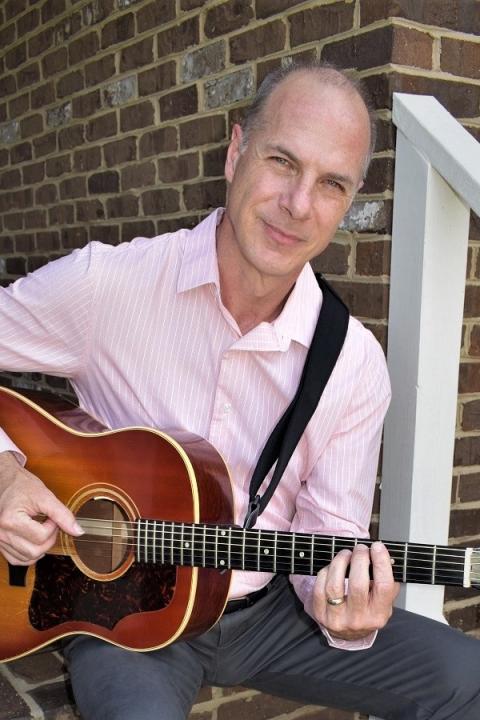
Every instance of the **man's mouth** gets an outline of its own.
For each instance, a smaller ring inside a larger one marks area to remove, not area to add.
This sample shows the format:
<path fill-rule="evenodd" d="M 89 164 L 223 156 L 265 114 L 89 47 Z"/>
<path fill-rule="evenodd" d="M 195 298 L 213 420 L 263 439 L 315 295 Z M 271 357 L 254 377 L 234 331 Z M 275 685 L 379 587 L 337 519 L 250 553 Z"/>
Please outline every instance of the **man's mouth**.
<path fill-rule="evenodd" d="M 264 220 L 265 227 L 270 238 L 271 238 L 276 242 L 280 244 L 287 245 L 291 245 L 296 244 L 302 241 L 302 238 L 294 234 L 288 232 Z"/>

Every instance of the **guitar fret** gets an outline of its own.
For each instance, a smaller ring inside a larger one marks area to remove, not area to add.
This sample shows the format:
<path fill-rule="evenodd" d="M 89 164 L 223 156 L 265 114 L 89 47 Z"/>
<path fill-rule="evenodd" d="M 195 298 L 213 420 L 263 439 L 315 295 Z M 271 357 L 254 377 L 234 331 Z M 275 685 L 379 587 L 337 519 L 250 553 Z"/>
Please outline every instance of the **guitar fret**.
<path fill-rule="evenodd" d="M 194 565 L 194 559 L 195 541 L 194 535 L 195 529 L 195 525 L 192 525 L 191 542 L 191 562 L 192 568 Z"/>
<path fill-rule="evenodd" d="M 315 535 L 312 534 L 311 539 L 311 547 L 310 568 L 310 575 L 314 575 L 314 551 Z"/>
<path fill-rule="evenodd" d="M 273 572 L 277 574 L 277 556 L 278 536 L 278 532 L 274 530 L 274 551 L 273 568 Z"/>
<path fill-rule="evenodd" d="M 434 585 L 435 584 L 436 568 L 437 551 L 437 547 L 435 544 L 433 547 L 432 569 L 431 579 L 431 583 Z"/>
<path fill-rule="evenodd" d="M 295 533 L 292 533 L 292 537 L 291 558 L 291 573 L 293 574 L 295 570 Z"/>
<path fill-rule="evenodd" d="M 171 565 L 175 564 L 174 559 L 174 539 L 175 527 L 175 523 L 171 523 L 171 527 L 170 548 L 170 553 Z"/>
<path fill-rule="evenodd" d="M 202 554 L 203 567 L 206 567 L 206 526 L 204 523 L 203 530 L 203 556 Z"/>
<path fill-rule="evenodd" d="M 136 550 L 137 562 L 140 562 L 140 540 L 141 524 L 141 520 L 137 520 L 137 531 L 136 546 Z"/>
<path fill-rule="evenodd" d="M 331 548 L 331 558 L 333 561 L 333 559 L 335 555 L 335 537 L 332 537 Z"/>
<path fill-rule="evenodd" d="M 229 528 L 228 537 L 228 545 L 227 558 L 227 562 L 228 568 L 231 568 L 231 551 L 232 531 L 232 527 Z"/>
<path fill-rule="evenodd" d="M 218 568 L 218 534 L 219 530 L 218 526 L 216 527 L 215 536 L 214 559 L 214 567 Z"/>
<path fill-rule="evenodd" d="M 257 552 L 257 570 L 260 571 L 260 561 L 261 553 L 260 555 L 261 545 L 261 530 L 258 530 Z"/>
<path fill-rule="evenodd" d="M 157 522 L 153 520 L 153 546 L 152 551 L 153 549 L 152 557 L 152 561 L 154 565 L 156 562 L 156 540 Z"/>
<path fill-rule="evenodd" d="M 181 525 L 180 540 L 180 565 L 183 566 L 184 564 L 184 524 L 182 521 Z"/>
<path fill-rule="evenodd" d="M 242 530 L 242 562 L 241 569 L 245 571 L 245 554 L 246 534 L 246 530 Z"/>
<path fill-rule="evenodd" d="M 408 543 L 405 543 L 404 557 L 403 562 L 403 570 L 402 581 L 405 583 L 407 580 L 407 565 L 408 547 Z"/>
<path fill-rule="evenodd" d="M 165 521 L 162 521 L 162 530 L 161 551 L 161 563 L 165 565 Z"/>

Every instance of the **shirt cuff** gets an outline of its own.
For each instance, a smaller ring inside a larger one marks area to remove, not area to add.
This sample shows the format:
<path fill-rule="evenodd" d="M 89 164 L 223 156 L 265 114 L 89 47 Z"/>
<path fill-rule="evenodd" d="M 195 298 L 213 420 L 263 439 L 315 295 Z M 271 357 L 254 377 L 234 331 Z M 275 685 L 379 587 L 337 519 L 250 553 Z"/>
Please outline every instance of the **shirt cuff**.
<path fill-rule="evenodd" d="M 7 452 L 11 452 L 15 454 L 19 462 L 24 466 L 26 463 L 26 456 L 22 452 L 10 439 L 0 427 L 0 453 Z"/>
<path fill-rule="evenodd" d="M 329 633 L 327 629 L 320 625 L 319 626 L 322 632 L 326 638 L 329 645 L 334 648 L 343 650 L 352 651 L 365 650 L 370 648 L 374 643 L 378 633 L 378 631 L 374 631 L 365 637 L 355 640 L 348 640 L 334 637 Z"/>

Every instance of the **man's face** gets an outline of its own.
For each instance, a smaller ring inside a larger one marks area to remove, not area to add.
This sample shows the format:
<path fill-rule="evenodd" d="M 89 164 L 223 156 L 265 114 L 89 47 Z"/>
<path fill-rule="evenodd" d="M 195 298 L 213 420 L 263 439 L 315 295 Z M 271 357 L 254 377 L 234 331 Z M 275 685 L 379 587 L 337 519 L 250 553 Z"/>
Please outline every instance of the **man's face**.
<path fill-rule="evenodd" d="M 246 147 L 242 147 L 242 132 L 239 126 L 234 127 L 226 161 L 226 176 L 229 186 L 226 214 L 219 230 L 228 240 L 237 260 L 246 272 L 295 280 L 305 263 L 324 250 L 332 238 L 362 181 L 364 165 L 369 146 L 370 130 L 368 115 L 361 99 L 354 92 L 332 87 L 322 87 L 314 73 L 302 71 L 291 75 L 273 91 L 263 110 L 260 123 L 250 133 Z"/>

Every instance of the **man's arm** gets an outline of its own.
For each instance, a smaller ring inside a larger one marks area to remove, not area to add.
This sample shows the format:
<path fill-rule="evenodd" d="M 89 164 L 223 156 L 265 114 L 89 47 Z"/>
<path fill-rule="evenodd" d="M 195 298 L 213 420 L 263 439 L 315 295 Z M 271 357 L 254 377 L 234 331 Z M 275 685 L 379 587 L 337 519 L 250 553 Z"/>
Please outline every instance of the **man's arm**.
<path fill-rule="evenodd" d="M 358 356 L 358 343 L 346 343 L 344 363 L 351 362 L 352 376 L 346 373 L 348 391 L 351 398 L 347 410 L 340 419 L 328 444 L 323 450 L 310 476 L 297 497 L 297 511 L 292 523 L 292 530 L 341 536 L 367 537 L 374 491 L 383 422 L 390 398 L 390 388 L 384 355 L 377 342 L 364 330 L 361 364 L 349 359 L 349 353 Z M 375 639 L 376 631 L 385 625 L 391 615 L 393 601 L 399 591 L 394 581 L 389 555 L 382 543 L 375 543 L 371 550 L 360 544 L 353 553 L 342 551 L 316 578 L 293 576 L 292 582 L 307 612 L 317 620 L 331 645 L 353 650 L 369 647 Z M 334 605 L 327 602 L 327 598 L 340 601 Z M 369 574 L 370 564 L 373 571 L 373 580 Z"/>
<path fill-rule="evenodd" d="M 76 521 L 74 515 L 60 502 L 55 497 L 37 477 L 24 468 L 13 452 L 2 452 L 0 456 L 0 550 L 9 563 L 16 565 L 30 565 L 44 555 L 54 544 L 59 529 L 75 536 L 81 535 L 83 531 Z"/>

